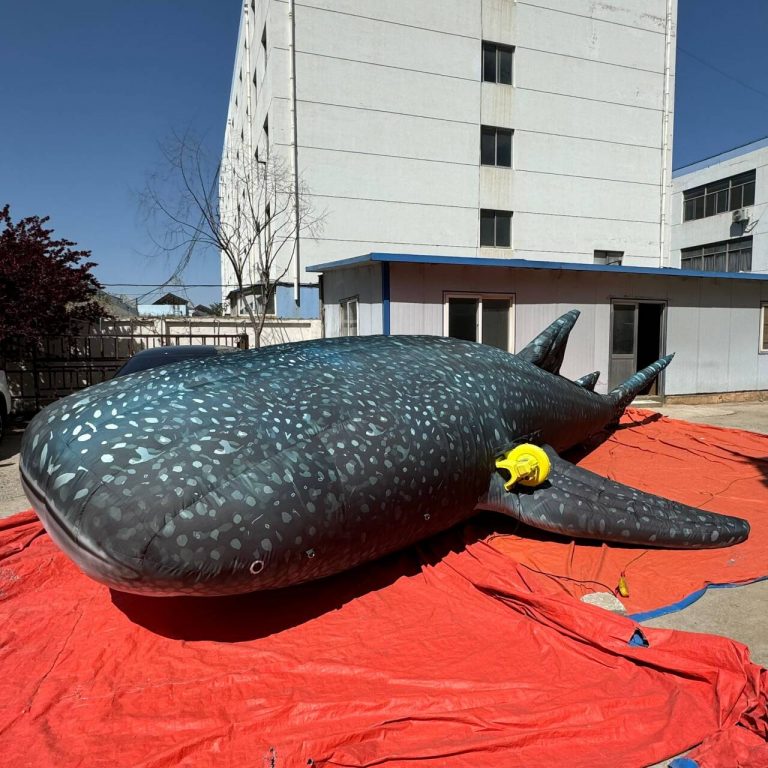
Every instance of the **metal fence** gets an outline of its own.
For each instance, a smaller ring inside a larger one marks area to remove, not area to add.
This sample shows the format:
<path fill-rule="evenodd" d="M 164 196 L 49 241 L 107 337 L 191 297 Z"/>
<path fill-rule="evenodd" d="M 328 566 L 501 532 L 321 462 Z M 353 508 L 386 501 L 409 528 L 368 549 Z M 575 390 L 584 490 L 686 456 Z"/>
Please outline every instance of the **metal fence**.
<path fill-rule="evenodd" d="M 117 370 L 135 353 L 145 349 L 174 345 L 205 344 L 225 346 L 247 346 L 247 337 L 239 333 L 222 333 L 206 334 L 194 333 L 192 327 L 176 333 L 150 333 L 140 326 L 128 325 L 116 333 L 104 333 L 96 326 L 83 330 L 80 334 L 49 337 L 40 344 L 29 344 L 13 339 L 4 341 L 2 361 L 11 389 L 13 411 L 21 413 L 36 411 L 61 397 L 112 378 Z"/>

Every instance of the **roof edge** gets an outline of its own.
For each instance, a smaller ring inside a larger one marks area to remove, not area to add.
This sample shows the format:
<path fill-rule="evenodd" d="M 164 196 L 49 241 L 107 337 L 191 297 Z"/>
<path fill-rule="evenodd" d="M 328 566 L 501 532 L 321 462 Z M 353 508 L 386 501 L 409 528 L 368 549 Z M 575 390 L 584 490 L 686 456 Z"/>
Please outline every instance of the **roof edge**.
<path fill-rule="evenodd" d="M 733 279 L 763 281 L 768 280 L 768 274 L 758 274 L 750 272 L 708 272 L 668 267 L 615 266 L 587 263 L 545 261 L 467 256 L 450 256 L 373 252 L 364 255 L 315 265 L 305 268 L 310 272 L 316 273 L 361 266 L 378 262 L 484 267 L 562 271 L 569 271 L 643 275 L 661 277 L 684 277 L 718 279 Z"/>

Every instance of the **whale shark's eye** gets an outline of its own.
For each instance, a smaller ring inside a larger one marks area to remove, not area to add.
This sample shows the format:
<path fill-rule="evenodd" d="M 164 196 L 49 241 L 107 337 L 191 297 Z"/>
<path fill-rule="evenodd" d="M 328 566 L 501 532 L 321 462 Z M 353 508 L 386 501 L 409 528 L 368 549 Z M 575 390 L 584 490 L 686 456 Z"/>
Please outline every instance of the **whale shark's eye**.
<path fill-rule="evenodd" d="M 249 570 L 252 575 L 257 575 L 263 571 L 265 563 L 261 560 L 255 560 L 250 566 Z"/>

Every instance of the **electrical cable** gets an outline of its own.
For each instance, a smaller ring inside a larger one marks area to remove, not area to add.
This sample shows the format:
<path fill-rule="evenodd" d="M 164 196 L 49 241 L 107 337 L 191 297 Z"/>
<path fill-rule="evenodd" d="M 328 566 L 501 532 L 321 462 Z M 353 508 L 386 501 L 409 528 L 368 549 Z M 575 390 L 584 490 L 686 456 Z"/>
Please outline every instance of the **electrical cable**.
<path fill-rule="evenodd" d="M 722 76 L 761 96 L 768 98 L 768 92 L 759 89 L 754 87 L 703 59 L 678 45 L 676 49 L 700 64 L 716 72 Z"/>

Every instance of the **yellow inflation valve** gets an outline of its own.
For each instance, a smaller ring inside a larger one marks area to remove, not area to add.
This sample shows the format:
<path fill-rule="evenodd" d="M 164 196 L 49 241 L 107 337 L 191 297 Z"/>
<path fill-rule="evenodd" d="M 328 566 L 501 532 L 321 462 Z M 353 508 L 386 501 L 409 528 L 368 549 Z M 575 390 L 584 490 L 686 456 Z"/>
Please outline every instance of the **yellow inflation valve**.
<path fill-rule="evenodd" d="M 505 490 L 510 491 L 515 484 L 519 483 L 524 486 L 533 487 L 538 486 L 546 480 L 551 470 L 551 462 L 545 451 L 537 445 L 525 443 L 514 447 L 501 458 L 496 460 L 496 467 L 507 471 L 511 478 L 505 482 Z"/>

